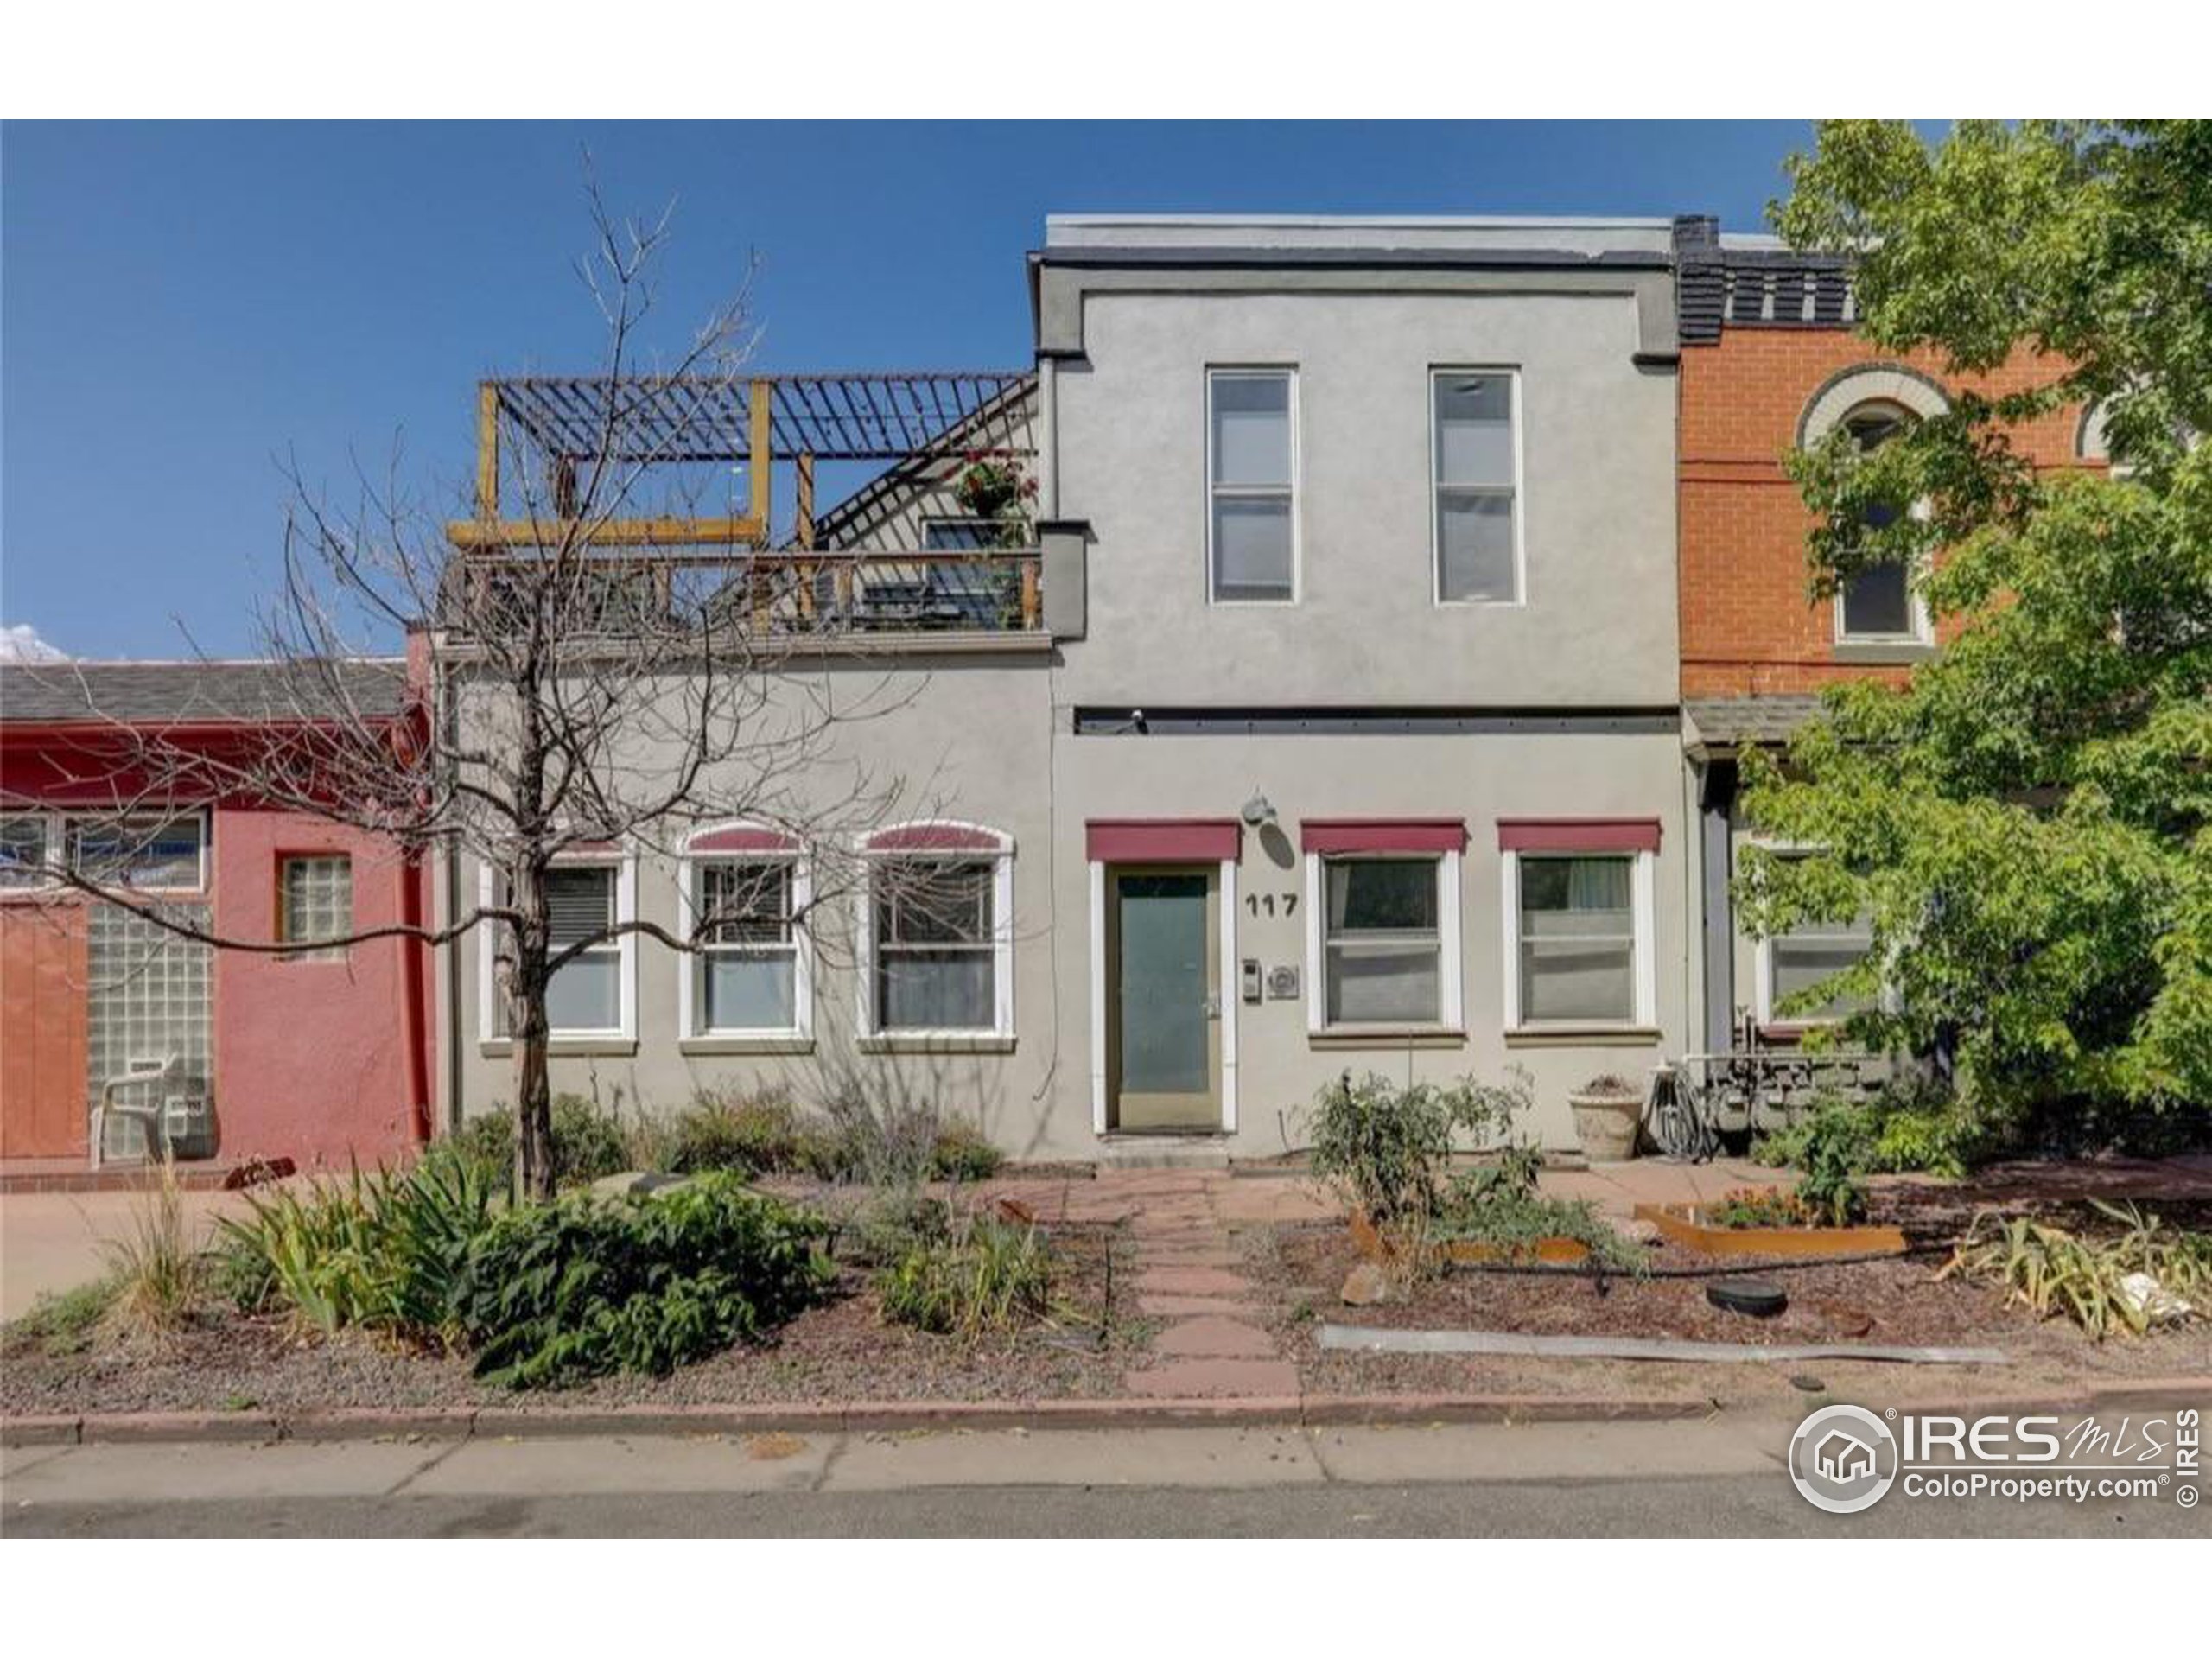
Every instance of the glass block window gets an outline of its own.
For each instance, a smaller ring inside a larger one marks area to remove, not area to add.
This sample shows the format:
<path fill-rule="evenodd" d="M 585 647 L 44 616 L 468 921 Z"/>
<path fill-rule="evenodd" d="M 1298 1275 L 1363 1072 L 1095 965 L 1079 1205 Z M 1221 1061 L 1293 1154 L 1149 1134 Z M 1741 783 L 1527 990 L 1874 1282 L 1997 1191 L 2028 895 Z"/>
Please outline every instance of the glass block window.
<path fill-rule="evenodd" d="M 994 1029 L 996 1017 L 995 869 L 990 860 L 885 859 L 872 872 L 875 1026 L 880 1031 L 988 1031 Z"/>
<path fill-rule="evenodd" d="M 88 908 L 88 1104 L 97 1104 L 105 1082 L 132 1071 L 158 1068 L 175 1058 L 200 1092 L 205 1092 L 209 1075 L 212 951 L 207 945 L 176 937 L 148 920 L 112 905 L 95 903 Z M 205 906 L 173 906 L 175 916 L 204 927 L 210 920 Z"/>
<path fill-rule="evenodd" d="M 350 856 L 341 855 L 289 856 L 279 861 L 280 942 L 299 944 L 343 937 L 353 927 Z M 286 960 L 344 960 L 347 947 L 340 943 L 288 952 Z"/>
<path fill-rule="evenodd" d="M 1324 859 L 1325 911 L 1323 919 L 1324 1010 L 1327 1026 L 1434 1024 L 1440 1017 L 1441 944 L 1439 925 L 1439 859 L 1432 858 Z"/>
<path fill-rule="evenodd" d="M 696 959 L 697 1023 L 702 1033 L 789 1032 L 797 1029 L 798 934 L 794 918 L 792 866 L 788 860 L 721 861 L 696 866 L 696 902 L 702 949 Z"/>
<path fill-rule="evenodd" d="M 1433 376 L 1434 529 L 1438 599 L 1450 602 L 1511 602 L 1519 597 L 1514 376 L 1507 372 L 1440 371 Z"/>
<path fill-rule="evenodd" d="M 1519 859 L 1519 932 L 1520 1017 L 1524 1025 L 1550 1021 L 1628 1023 L 1637 1018 L 1635 909 L 1632 893 L 1633 855 L 1544 855 L 1523 853 Z"/>

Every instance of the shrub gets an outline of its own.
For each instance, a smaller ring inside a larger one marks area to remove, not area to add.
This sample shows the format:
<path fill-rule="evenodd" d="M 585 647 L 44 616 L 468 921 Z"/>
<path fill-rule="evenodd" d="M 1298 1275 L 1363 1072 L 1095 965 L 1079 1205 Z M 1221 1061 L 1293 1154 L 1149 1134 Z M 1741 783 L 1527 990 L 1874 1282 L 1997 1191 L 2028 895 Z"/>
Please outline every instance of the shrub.
<path fill-rule="evenodd" d="M 60 1293 L 43 1293 L 28 1313 L 8 1325 L 6 1347 L 10 1352 L 34 1351 L 54 1358 L 81 1353 L 90 1348 L 115 1303 L 118 1287 L 117 1279 L 109 1275 Z"/>
<path fill-rule="evenodd" d="M 1490 1243 L 1513 1257 L 1532 1254 L 1538 1240 L 1561 1236 L 1582 1242 L 1605 1264 L 1623 1270 L 1637 1270 L 1645 1264 L 1642 1249 L 1624 1237 L 1599 1215 L 1592 1201 L 1543 1197 L 1537 1191 L 1542 1160 L 1540 1149 L 1523 1144 L 1506 1148 L 1496 1161 L 1453 1176 L 1444 1195 L 1432 1231 L 1433 1236 Z"/>
<path fill-rule="evenodd" d="M 432 1147 L 413 1169 L 404 1173 L 353 1171 L 348 1179 L 319 1181 L 248 1199 L 250 1216 L 222 1223 L 226 1243 L 220 1275 L 234 1300 L 249 1310 L 274 1302 L 288 1308 L 299 1322 L 325 1334 L 356 1325 L 422 1343 L 444 1341 L 453 1335 L 455 1287 L 469 1248 L 492 1222 L 494 1192 L 505 1190 L 505 1175 L 495 1179 L 480 1160 L 448 1147 Z"/>
<path fill-rule="evenodd" d="M 1480 1141 L 1501 1133 L 1534 1099 L 1528 1074 L 1516 1069 L 1505 1086 L 1491 1088 L 1465 1077 L 1448 1085 L 1417 1082 L 1401 1086 L 1373 1072 L 1356 1083 L 1348 1071 L 1322 1090 L 1306 1116 L 1313 1173 L 1338 1187 L 1379 1227 L 1402 1224 L 1423 1224 L 1437 1210 L 1443 1178 L 1455 1144 L 1462 1136 Z"/>
<path fill-rule="evenodd" d="M 819 1217 L 747 1189 L 735 1174 L 714 1172 L 659 1194 L 611 1199 L 575 1193 L 550 1204 L 518 1208 L 499 1217 L 471 1245 L 455 1294 L 456 1323 L 477 1351 L 476 1374 L 513 1388 L 558 1386 L 619 1370 L 662 1374 L 781 1323 L 817 1299 L 830 1274 L 819 1247 L 829 1229 Z"/>
<path fill-rule="evenodd" d="M 887 1320 L 974 1342 L 987 1333 L 1008 1331 L 1048 1313 L 1052 1263 L 1044 1235 L 1033 1226 L 984 1217 L 967 1220 L 940 1239 L 918 1238 L 878 1272 L 875 1283 L 880 1313 Z"/>
<path fill-rule="evenodd" d="M 1817 1218 L 1798 1194 L 1742 1187 L 1730 1192 L 1716 1203 L 1705 1208 L 1703 1217 L 1709 1224 L 1728 1229 L 1777 1228 L 1802 1228 L 1817 1225 Z"/>
<path fill-rule="evenodd" d="M 583 1184 L 634 1167 L 629 1140 L 618 1115 L 579 1095 L 563 1094 L 555 1096 L 550 1108 L 553 1160 L 556 1183 L 564 1186 Z M 461 1154 L 503 1182 L 511 1179 L 515 1160 L 515 1128 L 512 1109 L 502 1108 L 467 1119 L 451 1138 Z"/>
<path fill-rule="evenodd" d="M 932 1179 L 963 1182 L 983 1180 L 995 1173 L 1003 1162 L 1003 1154 L 976 1128 L 957 1119 L 944 1125 L 938 1132 L 931 1149 L 930 1167 Z"/>
<path fill-rule="evenodd" d="M 2149 1307 L 2121 1291 L 2120 1281 L 2132 1274 L 2146 1274 L 2164 1290 L 2202 1305 L 2212 1285 L 2212 1235 L 2169 1230 L 2159 1219 L 2133 1208 L 2091 1200 L 2095 1209 L 2127 1230 L 2115 1240 L 2093 1242 L 2065 1229 L 2025 1217 L 2005 1218 L 1987 1211 L 1977 1215 L 1938 1277 L 1959 1275 L 2001 1287 L 2008 1301 L 2018 1301 L 2044 1319 L 2062 1313 L 2097 1341 L 2122 1330 L 2140 1336 L 2153 1323 Z"/>
<path fill-rule="evenodd" d="M 209 1287 L 207 1265 L 188 1220 L 172 1164 L 162 1162 L 156 1183 L 147 1189 L 131 1211 L 130 1230 L 100 1245 L 115 1288 L 110 1308 L 111 1319 L 131 1333 L 165 1338 L 185 1326 L 200 1309 Z"/>
<path fill-rule="evenodd" d="M 1808 1123 L 1800 1154 L 1801 1175 L 1795 1193 L 1810 1212 L 1834 1226 L 1845 1226 L 1866 1215 L 1868 1194 L 1862 1177 L 1872 1161 L 1872 1139 L 1866 1112 L 1840 1104 L 1816 1111 Z"/>
<path fill-rule="evenodd" d="M 804 1173 L 834 1179 L 848 1163 L 828 1128 L 801 1113 L 785 1093 L 769 1091 L 742 1097 L 702 1092 L 668 1125 L 659 1166 L 674 1173 L 728 1170 L 749 1173 Z"/>

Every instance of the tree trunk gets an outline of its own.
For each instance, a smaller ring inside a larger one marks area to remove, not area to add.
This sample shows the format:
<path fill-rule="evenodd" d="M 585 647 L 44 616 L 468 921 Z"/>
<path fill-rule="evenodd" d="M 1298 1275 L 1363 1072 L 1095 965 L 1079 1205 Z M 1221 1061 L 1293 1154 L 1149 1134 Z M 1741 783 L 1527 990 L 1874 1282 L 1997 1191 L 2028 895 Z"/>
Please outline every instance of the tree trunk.
<path fill-rule="evenodd" d="M 510 881 L 514 906 L 521 918 L 515 942 L 515 960 L 509 995 L 509 1017 L 515 1088 L 515 1182 L 518 1197 L 526 1201 L 544 1201 L 556 1196 L 556 1173 L 550 1120 L 550 1096 L 548 1062 L 549 1018 L 546 1006 L 550 927 L 543 872 L 527 866 L 515 870 Z"/>

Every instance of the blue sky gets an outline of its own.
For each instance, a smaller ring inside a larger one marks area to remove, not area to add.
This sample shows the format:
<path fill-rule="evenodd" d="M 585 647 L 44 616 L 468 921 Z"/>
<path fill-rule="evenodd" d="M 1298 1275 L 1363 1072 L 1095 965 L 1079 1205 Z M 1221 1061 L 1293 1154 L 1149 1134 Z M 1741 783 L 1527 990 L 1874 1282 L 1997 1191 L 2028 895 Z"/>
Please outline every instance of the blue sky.
<path fill-rule="evenodd" d="M 609 206 L 621 212 L 677 211 L 659 314 L 671 345 L 760 257 L 753 297 L 766 369 L 1025 365 L 1030 345 L 1022 252 L 1039 241 L 1046 213 L 1114 210 L 1624 213 L 1718 213 L 1730 229 L 1758 229 L 1787 153 L 1809 144 L 1809 124 L 753 124 L 5 125 L 0 144 L 0 619 L 81 657 L 181 655 L 186 626 L 203 650 L 249 650 L 248 610 L 276 568 L 286 491 L 276 459 L 289 450 L 309 480 L 344 486 L 358 454 L 379 469 L 401 436 L 411 480 L 442 506 L 469 463 L 474 380 L 488 372 L 590 367 L 600 342 L 594 317 L 569 264 L 588 244 L 579 154 L 588 145 Z"/>

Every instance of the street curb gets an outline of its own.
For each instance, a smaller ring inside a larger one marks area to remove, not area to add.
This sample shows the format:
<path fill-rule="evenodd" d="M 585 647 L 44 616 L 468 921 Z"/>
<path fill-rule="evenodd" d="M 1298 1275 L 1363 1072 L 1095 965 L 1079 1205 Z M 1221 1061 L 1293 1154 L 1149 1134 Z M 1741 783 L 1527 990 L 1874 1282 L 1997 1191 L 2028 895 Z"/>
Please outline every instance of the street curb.
<path fill-rule="evenodd" d="M 1723 1410 L 1704 1395 L 1610 1396 L 1458 1394 L 1312 1395 L 1168 1399 L 1114 1397 L 1039 1401 L 929 1401 L 560 1408 L 309 1408 L 293 1413 L 219 1412 L 99 1413 L 0 1418 L 0 1446 L 263 1441 L 345 1442 L 412 1438 L 441 1440 L 721 1435 L 1184 1427 L 1342 1427 L 1363 1425 L 1662 1421 L 1703 1419 Z M 1997 1396 L 1964 1402 L 1948 1395 L 1881 1402 L 1903 1412 L 1969 1411 L 1974 1414 L 2133 1410 L 2171 1404 L 2212 1404 L 2212 1376 L 2177 1376 L 2104 1383 L 2063 1395 Z"/>

